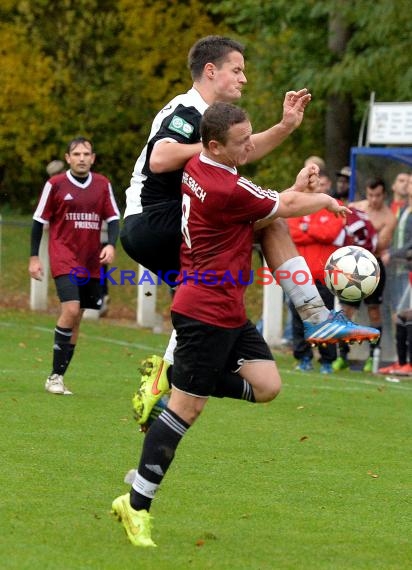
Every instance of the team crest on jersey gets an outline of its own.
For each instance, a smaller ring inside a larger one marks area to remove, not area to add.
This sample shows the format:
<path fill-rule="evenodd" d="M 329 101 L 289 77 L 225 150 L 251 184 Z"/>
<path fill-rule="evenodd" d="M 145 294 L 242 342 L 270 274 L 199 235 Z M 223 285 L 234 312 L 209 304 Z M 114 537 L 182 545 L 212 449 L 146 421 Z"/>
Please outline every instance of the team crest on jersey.
<path fill-rule="evenodd" d="M 176 115 L 174 115 L 169 125 L 169 129 L 177 133 L 182 135 L 187 138 L 191 138 L 190 137 L 194 130 L 194 127 L 186 121 L 180 117 Z"/>

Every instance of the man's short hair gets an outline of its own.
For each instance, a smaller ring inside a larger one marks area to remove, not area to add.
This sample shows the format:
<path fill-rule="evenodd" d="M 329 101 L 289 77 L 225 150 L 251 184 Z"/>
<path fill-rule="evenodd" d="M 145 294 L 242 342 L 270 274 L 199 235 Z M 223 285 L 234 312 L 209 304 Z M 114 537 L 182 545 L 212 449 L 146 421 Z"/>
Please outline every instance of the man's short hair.
<path fill-rule="evenodd" d="M 66 151 L 67 154 L 71 154 L 69 153 L 74 150 L 74 148 L 80 144 L 89 144 L 93 153 L 93 145 L 91 140 L 82 136 L 79 136 L 74 138 L 68 143 Z"/>
<path fill-rule="evenodd" d="M 383 191 L 386 192 L 386 188 L 385 181 L 380 177 L 370 177 L 366 182 L 365 187 L 373 190 L 375 189 L 379 186 L 383 186 Z"/>
<path fill-rule="evenodd" d="M 207 63 L 212 63 L 219 67 L 226 59 L 228 54 L 234 51 L 244 54 L 244 46 L 240 43 L 228 37 L 213 35 L 209 35 L 197 41 L 191 48 L 188 55 L 188 65 L 193 81 L 200 78 Z"/>
<path fill-rule="evenodd" d="M 230 103 L 216 102 L 209 106 L 202 118 L 200 128 L 200 132 L 203 145 L 206 147 L 211 140 L 215 140 L 222 144 L 226 143 L 230 127 L 236 124 L 242 123 L 249 120 L 247 113 L 242 109 Z"/>

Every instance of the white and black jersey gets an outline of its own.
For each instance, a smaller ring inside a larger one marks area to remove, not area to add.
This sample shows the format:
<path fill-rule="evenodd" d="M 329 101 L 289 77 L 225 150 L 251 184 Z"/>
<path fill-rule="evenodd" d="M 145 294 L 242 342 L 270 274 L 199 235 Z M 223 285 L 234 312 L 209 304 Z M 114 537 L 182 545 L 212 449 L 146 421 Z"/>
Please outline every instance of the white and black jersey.
<path fill-rule="evenodd" d="M 147 143 L 136 162 L 129 187 L 126 191 L 127 202 L 126 206 L 125 217 L 142 212 L 143 207 L 174 201 L 181 201 L 181 184 L 183 169 L 175 171 L 156 174 L 150 171 L 149 164 L 151 153 L 155 144 L 161 140 L 168 140 L 184 144 L 192 144 L 200 142 L 200 124 L 201 118 L 208 105 L 201 97 L 197 90 L 191 88 L 187 93 L 178 95 L 167 104 L 156 116 L 152 124 L 151 131 Z"/>

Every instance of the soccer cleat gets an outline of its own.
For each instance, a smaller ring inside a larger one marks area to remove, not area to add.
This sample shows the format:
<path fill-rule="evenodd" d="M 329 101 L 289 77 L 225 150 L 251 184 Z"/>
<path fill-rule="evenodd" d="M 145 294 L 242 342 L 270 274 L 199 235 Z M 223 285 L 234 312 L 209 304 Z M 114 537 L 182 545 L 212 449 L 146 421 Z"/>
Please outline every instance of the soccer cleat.
<path fill-rule="evenodd" d="M 130 541 L 134 546 L 147 547 L 155 547 L 157 546 L 153 541 L 151 537 L 151 520 L 152 518 L 146 510 L 141 510 L 137 511 L 132 508 L 130 504 L 130 494 L 128 493 L 115 499 L 112 504 L 112 512 L 123 525 Z"/>
<path fill-rule="evenodd" d="M 167 377 L 167 370 L 170 365 L 161 358 L 155 355 L 148 358 L 143 362 L 144 367 L 142 374 L 140 387 L 137 393 L 133 396 L 132 403 L 134 412 L 134 416 L 138 424 L 142 425 L 146 423 L 153 408 L 162 397 L 170 391 L 169 383 Z"/>
<path fill-rule="evenodd" d="M 304 320 L 304 332 L 306 341 L 313 345 L 320 344 L 334 344 L 340 341 L 351 342 L 361 342 L 367 340 L 376 342 L 380 336 L 380 330 L 373 328 L 359 325 L 349 320 L 342 311 L 337 312 L 332 310 L 326 320 L 318 324 L 314 324 Z"/>
<path fill-rule="evenodd" d="M 401 369 L 403 365 L 400 365 L 399 362 L 395 362 L 385 367 L 382 367 L 378 369 L 378 373 L 381 374 L 395 374 L 397 370 Z"/>
<path fill-rule="evenodd" d="M 406 364 L 402 365 L 397 362 L 386 367 L 380 368 L 378 371 L 379 374 L 383 374 L 404 375 L 411 375 L 412 373 L 412 367 L 410 364 Z"/>
<path fill-rule="evenodd" d="M 45 386 L 46 391 L 51 392 L 49 393 L 60 395 L 72 395 L 72 392 L 64 385 L 63 376 L 55 373 L 49 376 L 46 381 Z"/>
<path fill-rule="evenodd" d="M 331 374 L 333 371 L 332 364 L 328 362 L 326 363 L 322 363 L 320 367 L 320 373 L 323 374 Z"/>
<path fill-rule="evenodd" d="M 370 356 L 365 362 L 363 369 L 363 372 L 368 372 L 366 373 L 372 372 L 373 368 L 373 358 Z"/>
<path fill-rule="evenodd" d="M 407 363 L 405 365 L 401 366 L 401 368 L 397 373 L 398 375 L 411 376 L 412 374 L 412 365 Z"/>
<path fill-rule="evenodd" d="M 299 361 L 295 369 L 300 371 L 305 372 L 313 370 L 313 366 L 311 360 L 308 356 L 306 356 L 299 360 Z"/>
<path fill-rule="evenodd" d="M 140 425 L 140 432 L 146 433 L 151 425 L 159 416 L 168 405 L 169 397 L 168 395 L 165 395 L 155 404 L 150 413 L 148 419 L 145 424 Z"/>
<path fill-rule="evenodd" d="M 346 358 L 341 356 L 339 356 L 332 364 L 332 369 L 335 371 L 340 371 L 349 368 L 349 364 Z"/>

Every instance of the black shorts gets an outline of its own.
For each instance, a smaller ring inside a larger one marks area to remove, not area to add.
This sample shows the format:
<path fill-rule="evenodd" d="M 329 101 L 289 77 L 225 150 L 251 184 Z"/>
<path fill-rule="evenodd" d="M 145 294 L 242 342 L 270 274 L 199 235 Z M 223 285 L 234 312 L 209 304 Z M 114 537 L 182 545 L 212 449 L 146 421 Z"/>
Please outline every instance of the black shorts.
<path fill-rule="evenodd" d="M 374 292 L 363 300 L 365 305 L 381 305 L 383 302 L 383 293 L 386 281 L 386 272 L 385 267 L 381 259 L 377 258 L 378 263 L 380 268 L 380 279 L 377 287 Z M 346 301 L 341 301 L 341 304 L 359 308 L 362 302 L 363 301 L 356 301 L 352 302 Z"/>
<path fill-rule="evenodd" d="M 249 320 L 241 327 L 229 329 L 207 324 L 187 317 L 172 311 L 172 321 L 177 334 L 177 345 L 174 352 L 174 362 L 172 376 L 172 384 L 178 389 L 195 396 L 206 397 L 214 392 L 221 376 L 228 372 L 237 372 L 244 362 L 265 360 L 274 361 L 273 356 L 268 346 L 254 325 Z"/>
<path fill-rule="evenodd" d="M 94 309 L 98 310 L 102 307 L 103 290 L 99 278 L 91 278 L 88 282 L 83 285 L 77 284 L 71 280 L 69 275 L 62 275 L 54 278 L 57 294 L 59 298 L 60 302 L 79 301 L 81 309 Z"/>
<path fill-rule="evenodd" d="M 143 213 L 128 216 L 124 219 L 124 224 L 120 234 L 120 239 L 125 252 L 136 262 L 163 278 L 172 286 L 171 277 L 166 274 L 173 271 L 173 276 L 178 275 L 180 268 L 180 248 L 182 239 L 181 228 L 182 207 L 180 202 L 172 201 L 161 205 L 144 207 Z"/>

